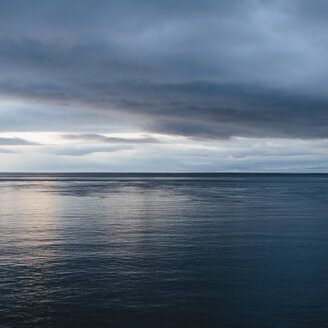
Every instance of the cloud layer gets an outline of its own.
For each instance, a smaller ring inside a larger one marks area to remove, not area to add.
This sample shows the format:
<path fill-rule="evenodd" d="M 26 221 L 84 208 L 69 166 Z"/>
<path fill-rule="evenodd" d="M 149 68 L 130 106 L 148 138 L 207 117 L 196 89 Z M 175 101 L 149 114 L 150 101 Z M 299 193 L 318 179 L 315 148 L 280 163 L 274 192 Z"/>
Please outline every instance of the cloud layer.
<path fill-rule="evenodd" d="M 34 0 L 30 1 L 5 0 L 0 2 L 0 98 L 62 108 L 67 111 L 80 110 L 84 118 L 86 111 L 95 114 L 88 117 L 89 126 L 99 124 L 99 116 L 103 118 L 101 125 L 110 125 L 121 119 L 129 122 L 144 131 L 198 138 L 214 138 L 225 139 L 234 136 L 264 138 L 328 138 L 328 105 L 327 90 L 328 68 L 326 57 L 328 46 L 326 39 L 328 4 L 324 1 L 284 0 L 268 1 L 245 0 L 241 1 L 184 0 L 180 1 L 104 1 L 99 0 L 69 1 Z M 29 123 L 31 113 L 27 110 L 22 116 L 10 121 L 4 129 L 22 128 L 22 121 L 35 130 L 54 129 L 56 123 L 65 125 L 59 115 L 42 115 Z M 84 124 L 74 115 L 67 115 L 67 125 L 77 129 Z"/>

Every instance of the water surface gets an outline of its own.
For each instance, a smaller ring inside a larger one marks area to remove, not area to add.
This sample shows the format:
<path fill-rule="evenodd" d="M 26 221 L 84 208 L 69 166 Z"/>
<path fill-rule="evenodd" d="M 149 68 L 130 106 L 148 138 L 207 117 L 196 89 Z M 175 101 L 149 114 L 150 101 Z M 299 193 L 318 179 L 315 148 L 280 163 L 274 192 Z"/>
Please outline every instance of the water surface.
<path fill-rule="evenodd" d="M 171 327 L 328 327 L 328 175 L 224 174 L 0 174 L 0 327 Z"/>

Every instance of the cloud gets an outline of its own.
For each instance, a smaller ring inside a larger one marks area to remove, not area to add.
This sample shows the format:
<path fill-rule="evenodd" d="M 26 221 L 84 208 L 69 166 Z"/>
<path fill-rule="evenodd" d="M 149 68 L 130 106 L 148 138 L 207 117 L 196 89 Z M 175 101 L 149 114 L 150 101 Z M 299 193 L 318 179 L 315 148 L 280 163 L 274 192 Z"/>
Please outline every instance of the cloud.
<path fill-rule="evenodd" d="M 0 153 L 7 154 L 14 153 L 14 151 L 12 150 L 7 149 L 3 148 L 0 148 Z"/>
<path fill-rule="evenodd" d="M 229 172 L 234 171 L 287 172 L 328 172 L 328 149 L 324 147 L 313 147 L 313 143 L 318 143 L 322 146 L 326 140 L 272 139 L 233 138 L 226 142 L 219 142 L 211 140 L 201 143 L 184 138 L 169 138 L 176 142 L 170 143 L 149 144 L 146 148 L 142 145 L 93 145 L 57 145 L 44 147 L 26 147 L 26 150 L 11 154 L 0 154 L 0 171 L 23 171 L 38 170 L 55 171 L 72 171 L 147 172 Z"/>
<path fill-rule="evenodd" d="M 69 140 L 73 140 L 91 142 L 95 142 L 115 144 L 134 144 L 153 143 L 157 143 L 160 142 L 156 139 L 151 137 L 133 138 L 126 138 L 108 137 L 103 135 L 97 134 L 81 134 L 75 135 L 69 134 L 71 135 L 63 135 L 62 138 Z"/>
<path fill-rule="evenodd" d="M 64 147 L 48 148 L 43 151 L 45 153 L 61 156 L 83 156 L 96 153 L 111 153 L 123 150 L 131 149 L 131 147 L 124 146 L 116 147 L 75 147 L 71 146 L 69 147 Z"/>
<path fill-rule="evenodd" d="M 13 137 L 15 138 L 10 138 L 0 137 L 0 145 L 4 146 L 15 146 L 38 145 L 37 143 L 33 142 L 31 142 L 27 140 L 21 138 Z"/>
<path fill-rule="evenodd" d="M 81 109 L 82 120 L 75 114 L 66 114 L 65 120 L 53 114 L 39 114 L 32 110 L 13 118 L 3 129 L 25 126 L 36 130 L 70 126 L 76 131 L 112 124 L 120 117 L 146 132 L 156 132 L 202 139 L 226 139 L 234 136 L 264 138 L 328 138 L 328 67 L 326 59 L 328 48 L 324 33 L 328 26 L 325 18 L 328 8 L 324 1 L 258 1 L 254 0 L 238 1 L 189 0 L 175 1 L 90 1 L 44 1 L 36 0 L 28 2 L 4 0 L 0 5 L 0 96 L 4 99 L 12 99 L 50 107 L 59 107 L 70 113 Z M 100 136 L 84 135 L 84 139 L 109 143 L 157 142 L 154 140 L 119 140 Z"/>

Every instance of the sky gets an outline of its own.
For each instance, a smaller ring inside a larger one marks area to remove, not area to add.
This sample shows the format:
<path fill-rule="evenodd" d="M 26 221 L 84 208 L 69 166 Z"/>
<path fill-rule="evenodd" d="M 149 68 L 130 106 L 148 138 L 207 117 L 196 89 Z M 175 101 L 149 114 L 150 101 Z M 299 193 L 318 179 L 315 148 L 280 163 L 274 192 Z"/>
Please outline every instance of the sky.
<path fill-rule="evenodd" d="M 199 172 L 328 172 L 328 2 L 323 0 L 201 0 L 122 0 L 118 1 L 104 0 L 1 0 L 0 5 L 0 171 Z"/>

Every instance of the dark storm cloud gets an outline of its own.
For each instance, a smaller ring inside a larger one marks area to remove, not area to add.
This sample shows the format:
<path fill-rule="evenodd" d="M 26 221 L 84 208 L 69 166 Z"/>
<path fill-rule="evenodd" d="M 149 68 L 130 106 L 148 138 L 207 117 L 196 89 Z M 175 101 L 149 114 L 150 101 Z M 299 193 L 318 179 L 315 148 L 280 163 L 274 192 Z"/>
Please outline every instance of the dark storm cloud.
<path fill-rule="evenodd" d="M 258 1 L 254 0 L 234 1 L 145 1 L 49 1 L 45 0 L 21 1 L 16 0 L 0 2 L 0 97 L 73 108 L 83 108 L 92 111 L 106 111 L 119 113 L 147 131 L 190 136 L 197 138 L 228 138 L 232 136 L 261 137 L 321 138 L 328 137 L 328 66 L 326 62 L 328 47 L 326 40 L 328 6 L 325 1 Z M 55 123 L 44 121 L 45 126 Z M 72 126 L 77 123 L 72 119 Z"/>
<path fill-rule="evenodd" d="M 97 134 L 80 134 L 78 135 L 64 135 L 62 136 L 64 139 L 91 142 L 109 143 L 134 144 L 153 143 L 157 143 L 160 142 L 156 139 L 151 137 L 135 138 L 126 138 L 108 137 L 103 135 Z"/>

